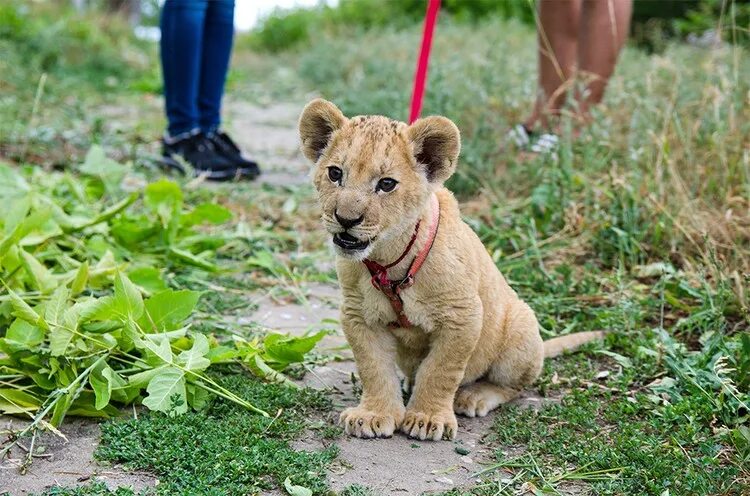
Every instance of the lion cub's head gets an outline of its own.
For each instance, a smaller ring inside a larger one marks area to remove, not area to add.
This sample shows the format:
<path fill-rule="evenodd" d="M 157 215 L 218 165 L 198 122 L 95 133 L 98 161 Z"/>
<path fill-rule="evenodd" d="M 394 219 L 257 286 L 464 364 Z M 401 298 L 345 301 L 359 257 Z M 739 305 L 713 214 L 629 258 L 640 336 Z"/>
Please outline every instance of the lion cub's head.
<path fill-rule="evenodd" d="M 303 154 L 314 163 L 313 180 L 318 192 L 324 226 L 332 234 L 337 253 L 342 256 L 355 259 L 364 259 L 377 244 L 412 229 L 431 192 L 453 174 L 460 149 L 460 138 L 458 129 L 448 118 L 436 116 L 423 118 L 410 125 L 380 116 L 359 116 L 347 119 L 334 104 L 320 98 L 309 103 L 302 112 L 299 125 Z"/>

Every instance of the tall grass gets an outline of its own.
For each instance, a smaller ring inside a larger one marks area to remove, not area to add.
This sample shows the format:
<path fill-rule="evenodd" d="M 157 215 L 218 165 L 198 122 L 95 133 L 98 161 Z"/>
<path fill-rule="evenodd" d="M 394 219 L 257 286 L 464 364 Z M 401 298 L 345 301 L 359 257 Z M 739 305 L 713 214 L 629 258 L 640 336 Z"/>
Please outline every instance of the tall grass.
<path fill-rule="evenodd" d="M 636 49 L 626 49 L 611 81 L 605 104 L 595 110 L 594 123 L 577 139 L 564 141 L 557 163 L 543 157 L 524 162 L 505 141 L 505 132 L 529 111 L 536 89 L 536 48 L 533 30 L 517 22 L 488 21 L 471 30 L 449 22 L 440 24 L 434 48 L 424 114 L 443 114 L 454 120 L 462 131 L 463 151 L 457 176 L 450 186 L 466 199 L 479 193 L 506 211 L 531 203 L 541 237 L 565 230 L 612 266 L 622 262 L 628 267 L 654 260 L 670 260 L 682 269 L 706 264 L 710 250 L 715 251 L 746 306 L 745 284 L 750 265 L 750 147 L 750 60 L 744 48 L 728 45 L 712 50 L 673 44 L 661 55 L 650 56 Z M 296 57 L 300 74 L 321 93 L 338 104 L 348 114 L 382 114 L 405 120 L 420 29 L 403 30 L 389 29 L 366 33 L 353 40 L 339 37 L 322 37 Z"/>
<path fill-rule="evenodd" d="M 49 153 L 55 155 L 53 162 L 62 161 L 71 148 L 87 147 L 90 141 L 81 136 L 95 134 L 103 125 L 102 119 L 83 108 L 95 100 L 102 105 L 129 89 L 155 66 L 153 47 L 134 38 L 130 26 L 118 16 L 108 15 L 95 10 L 80 13 L 74 10 L 71 2 L 28 2 L 17 0 L 0 1 L 0 156 L 15 158 L 35 156 L 40 160 Z"/>

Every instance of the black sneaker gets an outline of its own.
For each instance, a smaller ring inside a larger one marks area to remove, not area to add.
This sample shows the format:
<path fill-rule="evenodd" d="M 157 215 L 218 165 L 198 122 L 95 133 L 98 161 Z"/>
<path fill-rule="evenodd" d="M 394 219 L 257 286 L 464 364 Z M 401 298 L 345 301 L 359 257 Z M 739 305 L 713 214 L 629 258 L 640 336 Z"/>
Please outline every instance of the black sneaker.
<path fill-rule="evenodd" d="M 215 149 L 236 166 L 241 176 L 246 177 L 252 180 L 260 175 L 260 170 L 258 164 L 254 161 L 247 159 L 243 157 L 239 148 L 235 143 L 225 132 L 218 131 L 207 134 L 208 140 L 214 145 Z"/>
<path fill-rule="evenodd" d="M 207 180 L 218 181 L 226 181 L 238 177 L 238 169 L 233 163 L 216 150 L 212 142 L 201 132 L 170 143 L 162 139 L 162 163 L 166 166 L 178 170 L 181 174 L 186 174 L 186 170 L 177 158 L 180 158 L 192 166 L 196 176 L 204 176 Z"/>

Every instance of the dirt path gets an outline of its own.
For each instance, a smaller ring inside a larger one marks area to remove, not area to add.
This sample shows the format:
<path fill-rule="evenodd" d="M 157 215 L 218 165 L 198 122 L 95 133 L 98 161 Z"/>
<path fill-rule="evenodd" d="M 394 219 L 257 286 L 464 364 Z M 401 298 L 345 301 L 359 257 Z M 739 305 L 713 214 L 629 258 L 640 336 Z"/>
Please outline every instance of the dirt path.
<path fill-rule="evenodd" d="M 52 486 L 73 486 L 86 484 L 94 480 L 105 482 L 108 487 L 130 486 L 137 491 L 156 485 L 158 481 L 153 475 L 146 473 L 125 471 L 121 468 L 101 465 L 93 460 L 93 454 L 100 436 L 100 431 L 97 423 L 84 419 L 68 419 L 60 429 L 66 439 L 46 433 L 36 440 L 35 445 L 43 447 L 43 452 L 34 459 L 26 475 L 19 475 L 19 469 L 24 461 L 25 452 L 16 448 L 0 466 L 0 495 L 7 491 L 11 495 L 22 495 L 40 492 Z M 0 432 L 11 429 L 17 430 L 24 427 L 25 422 L 0 415 Z M 26 448 L 29 444 L 28 440 L 23 443 Z"/>

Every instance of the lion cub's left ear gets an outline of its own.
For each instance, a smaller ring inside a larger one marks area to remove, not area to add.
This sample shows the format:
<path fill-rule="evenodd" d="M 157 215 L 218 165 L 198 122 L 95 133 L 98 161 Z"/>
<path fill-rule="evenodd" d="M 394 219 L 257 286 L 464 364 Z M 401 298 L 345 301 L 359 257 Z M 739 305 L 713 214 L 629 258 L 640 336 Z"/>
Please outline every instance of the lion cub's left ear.
<path fill-rule="evenodd" d="M 441 183 L 447 180 L 455 171 L 460 150 L 460 133 L 456 125 L 450 120 L 441 116 L 430 116 L 416 121 L 408 128 L 407 135 L 413 146 L 413 153 L 418 163 L 424 166 L 428 181 L 435 183 Z"/>
<path fill-rule="evenodd" d="M 299 121 L 299 131 L 304 155 L 312 162 L 317 162 L 330 143 L 333 133 L 342 127 L 348 121 L 341 111 L 332 103 L 323 99 L 314 99 L 304 108 Z"/>

